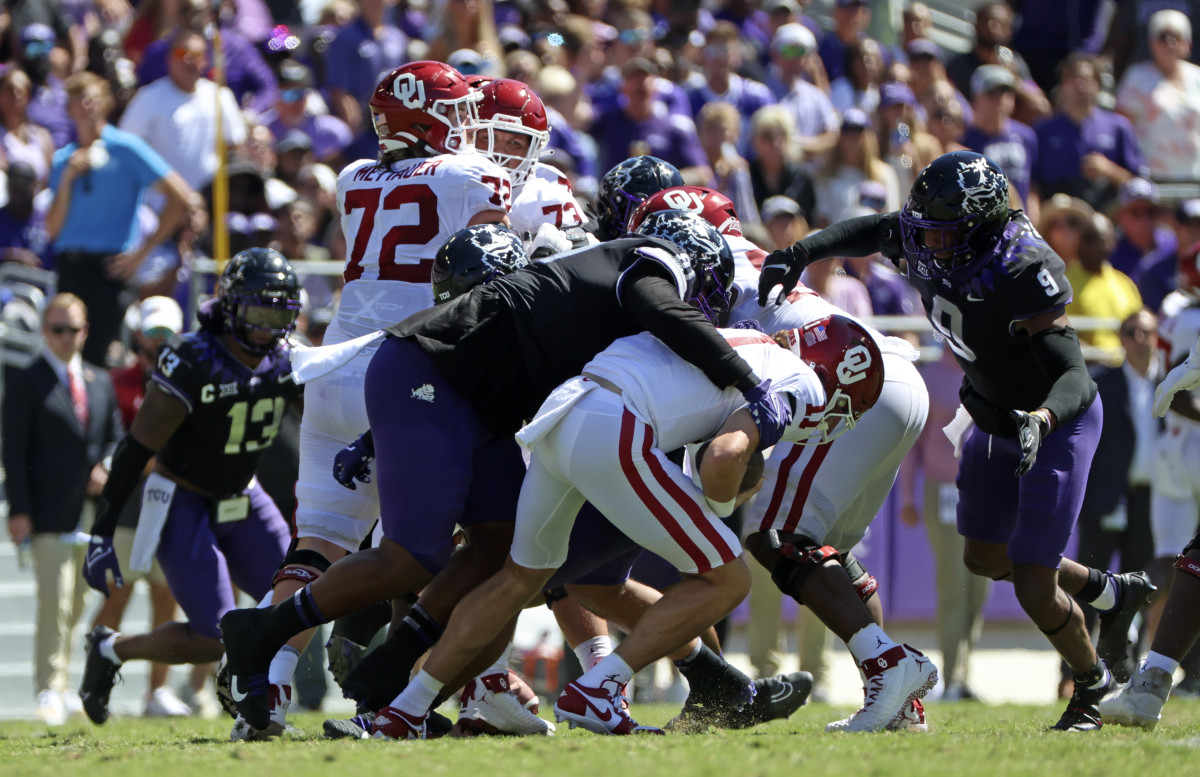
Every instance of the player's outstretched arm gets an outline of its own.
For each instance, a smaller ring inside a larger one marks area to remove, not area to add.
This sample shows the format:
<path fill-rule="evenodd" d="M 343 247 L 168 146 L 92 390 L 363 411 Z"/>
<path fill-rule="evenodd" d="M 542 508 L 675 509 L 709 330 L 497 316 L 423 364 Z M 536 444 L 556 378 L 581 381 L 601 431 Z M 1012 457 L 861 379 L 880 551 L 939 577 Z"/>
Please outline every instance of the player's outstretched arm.
<path fill-rule="evenodd" d="M 778 286 L 783 286 L 774 303 L 779 305 L 797 284 L 804 269 L 813 262 L 837 256 L 865 256 L 881 250 L 890 224 L 896 220 L 896 213 L 862 216 L 842 221 L 788 246 L 770 253 L 763 261 L 759 282 L 759 306 L 767 306 L 772 290 Z"/>

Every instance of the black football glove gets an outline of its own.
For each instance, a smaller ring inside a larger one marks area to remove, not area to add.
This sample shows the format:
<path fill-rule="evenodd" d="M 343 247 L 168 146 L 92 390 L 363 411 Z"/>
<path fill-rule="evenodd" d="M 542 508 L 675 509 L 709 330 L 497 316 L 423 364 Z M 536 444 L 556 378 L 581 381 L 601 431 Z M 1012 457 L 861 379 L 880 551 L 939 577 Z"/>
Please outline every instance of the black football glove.
<path fill-rule="evenodd" d="M 767 307 L 772 289 L 779 285 L 783 287 L 775 300 L 775 305 L 781 305 L 800 280 L 801 275 L 808 263 L 807 252 L 797 243 L 770 253 L 762 262 L 758 290 L 758 302 L 761 307 Z"/>
<path fill-rule="evenodd" d="M 337 453 L 334 458 L 333 473 L 334 478 L 342 485 L 351 490 L 356 490 L 355 480 L 364 483 L 370 483 L 370 470 L 374 457 L 373 436 L 369 430 L 348 446 Z"/>
<path fill-rule="evenodd" d="M 1011 414 L 1017 426 L 1018 436 L 1022 454 L 1021 462 L 1013 475 L 1019 477 L 1029 472 L 1035 462 L 1038 451 L 1043 440 L 1050 430 L 1048 425 L 1041 414 L 1034 414 L 1019 410 L 1012 410 Z"/>

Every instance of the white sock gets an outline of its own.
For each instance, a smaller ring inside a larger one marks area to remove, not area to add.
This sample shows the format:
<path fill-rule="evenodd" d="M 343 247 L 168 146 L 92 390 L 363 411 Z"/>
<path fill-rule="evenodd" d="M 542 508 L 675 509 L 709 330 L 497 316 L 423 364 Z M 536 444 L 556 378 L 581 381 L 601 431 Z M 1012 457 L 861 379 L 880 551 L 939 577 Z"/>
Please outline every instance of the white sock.
<path fill-rule="evenodd" d="M 1096 610 L 1106 611 L 1111 609 L 1117 605 L 1117 586 L 1111 574 L 1106 574 L 1106 582 L 1102 592 L 1091 604 Z"/>
<path fill-rule="evenodd" d="M 98 643 L 98 648 L 102 656 L 117 665 L 121 665 L 124 661 L 115 653 L 115 639 L 121 636 L 119 632 L 115 632 Z"/>
<path fill-rule="evenodd" d="M 444 683 L 436 679 L 422 669 L 412 679 L 399 696 L 394 699 L 390 705 L 409 715 L 416 717 L 425 717 L 438 694 L 442 690 Z"/>
<path fill-rule="evenodd" d="M 585 672 L 593 668 L 604 658 L 613 652 L 611 637 L 603 635 L 586 640 L 572 649 L 577 657 L 581 666 Z"/>
<path fill-rule="evenodd" d="M 896 645 L 878 624 L 872 623 L 855 633 L 846 644 L 854 659 L 859 663 L 876 656 L 896 646 Z"/>
<path fill-rule="evenodd" d="M 1139 668 L 1139 672 L 1155 668 L 1165 670 L 1169 675 L 1173 675 L 1179 667 L 1180 662 L 1154 651 L 1150 651 Z"/>
<path fill-rule="evenodd" d="M 600 687 L 604 681 L 611 680 L 620 685 L 625 685 L 631 680 L 635 672 L 617 653 L 611 653 L 582 675 L 577 682 L 582 685 L 589 687 Z"/>
<path fill-rule="evenodd" d="M 285 644 L 276 654 L 269 666 L 268 679 L 271 684 L 282 685 L 292 685 L 296 668 L 300 657 L 299 651 Z"/>

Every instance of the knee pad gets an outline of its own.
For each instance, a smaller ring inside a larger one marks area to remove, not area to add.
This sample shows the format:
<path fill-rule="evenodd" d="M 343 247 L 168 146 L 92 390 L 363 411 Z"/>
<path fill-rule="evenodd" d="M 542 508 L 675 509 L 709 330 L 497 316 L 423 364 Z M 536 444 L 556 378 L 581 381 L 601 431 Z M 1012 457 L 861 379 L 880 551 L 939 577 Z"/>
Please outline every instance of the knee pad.
<path fill-rule="evenodd" d="M 878 591 L 878 583 L 876 579 L 850 551 L 842 554 L 841 562 L 855 589 L 861 601 L 866 602 Z"/>
<path fill-rule="evenodd" d="M 828 563 L 840 563 L 841 556 L 835 548 L 827 545 L 818 545 L 815 541 L 803 536 L 798 536 L 791 542 L 781 542 L 776 531 L 772 529 L 768 534 L 768 541 L 771 548 L 780 555 L 771 570 L 772 580 L 783 593 L 802 603 L 798 591 L 808 577 L 820 567 Z"/>
<path fill-rule="evenodd" d="M 310 549 L 299 549 L 290 551 L 285 557 L 272 581 L 272 588 L 285 580 L 294 580 L 304 584 L 309 584 L 321 576 L 330 567 L 331 562 L 318 552 Z"/>

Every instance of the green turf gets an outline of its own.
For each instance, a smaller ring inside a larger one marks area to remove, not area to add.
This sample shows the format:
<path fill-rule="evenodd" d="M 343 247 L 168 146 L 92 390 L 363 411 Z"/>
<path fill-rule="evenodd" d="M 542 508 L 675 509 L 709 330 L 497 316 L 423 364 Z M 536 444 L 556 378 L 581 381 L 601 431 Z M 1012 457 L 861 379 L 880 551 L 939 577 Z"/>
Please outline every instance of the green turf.
<path fill-rule="evenodd" d="M 549 738 L 494 738 L 421 742 L 327 741 L 320 738 L 321 714 L 302 714 L 295 719 L 306 735 L 267 743 L 229 743 L 229 721 L 114 719 L 101 728 L 79 723 L 53 729 L 31 722 L 0 722 L 0 774 L 6 777 L 82 775 L 93 777 L 366 777 L 374 775 L 497 777 L 708 777 L 754 777 L 781 774 L 809 777 L 1032 775 L 1051 777 L 1138 777 L 1200 773 L 1200 703 L 1172 701 L 1159 728 L 1150 733 L 1112 726 L 1091 734 L 1065 734 L 1048 731 L 1061 706 L 930 705 L 931 734 L 825 735 L 823 725 L 848 711 L 820 704 L 803 708 L 790 719 L 743 731 L 657 737 L 601 737 L 577 730 Z M 642 723 L 663 724 L 674 711 L 666 706 L 635 706 Z"/>

